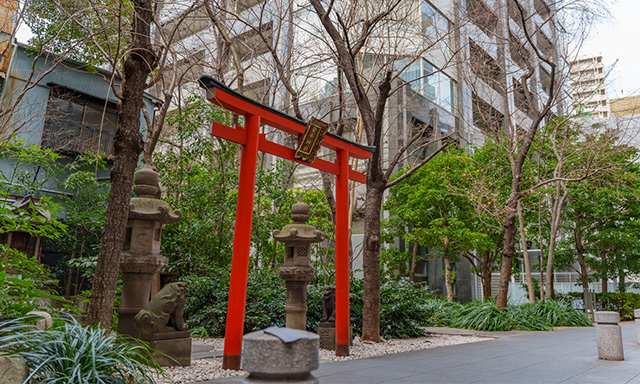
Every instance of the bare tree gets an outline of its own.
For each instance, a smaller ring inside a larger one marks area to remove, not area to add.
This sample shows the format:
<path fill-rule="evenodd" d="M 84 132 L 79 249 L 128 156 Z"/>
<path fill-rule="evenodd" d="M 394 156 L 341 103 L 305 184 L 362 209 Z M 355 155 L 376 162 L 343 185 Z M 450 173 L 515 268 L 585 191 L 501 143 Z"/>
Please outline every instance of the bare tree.
<path fill-rule="evenodd" d="M 348 4 L 334 3 L 324 4 L 316 0 L 309 0 L 331 43 L 337 64 L 344 76 L 359 115 L 367 144 L 376 148 L 367 166 L 367 180 L 364 213 L 364 280 L 363 339 L 376 341 L 380 340 L 380 230 L 381 208 L 384 191 L 410 175 L 440 152 L 446 145 L 436 146 L 429 154 L 421 158 L 402 176 L 391 180 L 399 164 L 407 163 L 418 143 L 425 145 L 435 142 L 433 135 L 422 144 L 419 140 L 429 136 L 428 129 L 435 133 L 439 123 L 422 124 L 423 129 L 409 130 L 403 143 L 393 147 L 395 154 L 391 155 L 387 150 L 388 130 L 397 117 L 388 103 L 392 95 L 408 91 L 403 76 L 412 65 L 422 65 L 422 55 L 444 46 L 455 53 L 455 46 L 449 45 L 450 27 L 448 21 L 443 22 L 439 31 L 435 27 L 432 35 L 428 36 L 426 26 L 411 18 L 421 14 L 415 10 L 416 3 L 407 4 L 396 1 L 378 3 Z M 428 75 L 421 75 L 409 81 L 416 89 L 421 90 L 420 80 Z M 394 107 L 411 109 L 413 100 Z M 451 55 L 444 60 L 443 65 L 435 73 L 450 64 Z M 410 28 L 403 29 L 398 26 L 416 26 L 415 33 L 407 32 Z M 365 68 L 364 77 L 358 63 L 364 61 Z M 369 77 L 370 71 L 376 71 L 375 75 Z M 415 45 L 402 42 L 413 41 Z"/>
<path fill-rule="evenodd" d="M 82 55 L 98 57 L 107 63 L 118 81 L 111 81 L 112 90 L 118 99 L 117 129 L 114 139 L 114 162 L 111 171 L 111 188 L 96 270 L 92 285 L 92 295 L 86 319 L 88 323 L 108 328 L 111 322 L 118 272 L 118 261 L 124 240 L 134 173 L 140 154 L 145 150 L 145 160 L 150 164 L 152 160 L 151 155 L 157 144 L 168 112 L 172 109 L 175 93 L 192 71 L 193 66 L 180 57 L 185 55 L 172 43 L 181 36 L 184 19 L 198 3 L 182 4 L 184 13 L 165 25 L 155 24 L 160 18 L 164 3 L 150 0 L 139 0 L 132 3 L 91 2 L 87 5 L 58 1 L 45 3 L 45 10 L 55 12 L 55 18 L 51 21 L 52 25 L 65 30 L 73 41 L 77 41 Z M 154 86 L 163 99 L 152 123 L 143 101 L 144 91 Z M 146 119 L 149 130 L 146 144 L 140 131 L 140 120 L 141 112 Z M 154 23 L 157 34 L 153 35 Z"/>
<path fill-rule="evenodd" d="M 515 251 L 515 237 L 517 230 L 518 206 L 522 198 L 545 185 L 558 183 L 557 209 L 561 209 L 562 184 L 584 180 L 598 171 L 596 164 L 587 163 L 577 172 L 570 176 L 558 172 L 548 179 L 539 178 L 533 185 L 523 187 L 523 168 L 530 155 L 530 150 L 539 133 L 540 127 L 553 121 L 553 117 L 570 113 L 567 109 L 565 85 L 568 73 L 565 63 L 570 54 L 565 43 L 567 38 L 580 33 L 599 12 L 599 5 L 594 2 L 567 2 L 551 4 L 544 0 L 508 0 L 504 6 L 491 9 L 481 0 L 467 1 L 466 15 L 474 29 L 468 33 L 467 50 L 471 64 L 466 73 L 472 92 L 473 115 L 471 121 L 483 134 L 493 138 L 506 152 L 511 170 L 510 196 L 504 202 L 505 212 L 504 223 L 503 256 L 497 300 L 499 306 L 506 307 L 509 284 Z"/>

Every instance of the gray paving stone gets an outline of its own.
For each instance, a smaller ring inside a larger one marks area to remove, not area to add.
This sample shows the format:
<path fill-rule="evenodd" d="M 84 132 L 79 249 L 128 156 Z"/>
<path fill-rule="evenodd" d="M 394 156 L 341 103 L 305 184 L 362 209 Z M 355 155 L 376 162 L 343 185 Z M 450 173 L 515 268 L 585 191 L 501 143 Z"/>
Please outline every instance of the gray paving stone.
<path fill-rule="evenodd" d="M 376 384 L 381 383 L 415 384 L 516 383 L 528 384 L 577 383 L 601 384 L 617 383 L 640 384 L 640 348 L 636 340 L 635 323 L 624 321 L 621 325 L 625 357 L 625 361 L 610 361 L 598 360 L 595 328 L 564 328 L 551 332 L 519 333 L 512 335 L 501 335 L 499 339 L 474 343 L 337 363 L 323 363 L 313 374 L 319 379 L 321 384 L 356 383 Z M 209 382 L 223 384 L 240 383 L 240 378 Z"/>

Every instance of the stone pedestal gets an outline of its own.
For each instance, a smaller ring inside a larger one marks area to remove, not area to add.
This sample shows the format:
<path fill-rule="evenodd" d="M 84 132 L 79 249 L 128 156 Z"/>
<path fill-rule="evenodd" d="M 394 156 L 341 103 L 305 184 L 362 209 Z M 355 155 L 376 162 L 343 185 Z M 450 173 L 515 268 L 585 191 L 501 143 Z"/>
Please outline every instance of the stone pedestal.
<path fill-rule="evenodd" d="M 317 331 L 319 338 L 319 342 L 320 348 L 328 350 L 335 350 L 335 344 L 336 340 L 335 333 L 335 323 L 329 322 L 320 322 Z"/>
<path fill-rule="evenodd" d="M 168 258 L 159 255 L 137 254 L 129 252 L 123 252 L 120 261 L 120 268 L 123 284 L 121 300 L 121 304 L 118 310 L 119 319 L 118 324 L 118 333 L 128 335 L 136 338 L 140 338 L 140 334 L 136 328 L 134 318 L 138 312 L 149 304 L 151 293 L 151 286 L 154 275 L 160 271 L 160 269 L 168 264 Z"/>
<path fill-rule="evenodd" d="M 192 340 L 188 331 L 177 332 L 157 333 L 150 337 L 141 339 L 146 342 L 153 351 L 151 354 L 161 367 L 180 366 L 189 366 L 191 359 Z"/>
<path fill-rule="evenodd" d="M 278 338 L 263 331 L 256 331 L 243 336 L 242 361 L 242 369 L 251 373 L 242 383 L 286 383 L 313 384 L 318 383 L 318 379 L 311 375 L 311 371 L 316 370 L 319 366 L 319 336 L 313 333 L 302 331 L 310 337 L 286 344 Z"/>
<path fill-rule="evenodd" d="M 336 350 L 335 322 L 325 322 L 321 321 L 317 329 L 317 333 L 319 337 L 320 341 L 320 348 L 328 350 Z M 352 328 L 350 325 L 349 330 L 349 345 L 352 346 L 353 344 L 353 335 Z"/>
<path fill-rule="evenodd" d="M 610 360 L 619 361 L 624 360 L 622 337 L 621 329 L 619 325 L 620 318 L 619 313 L 610 311 L 595 311 L 595 319 L 597 323 L 596 328 L 598 358 L 604 360 Z"/>

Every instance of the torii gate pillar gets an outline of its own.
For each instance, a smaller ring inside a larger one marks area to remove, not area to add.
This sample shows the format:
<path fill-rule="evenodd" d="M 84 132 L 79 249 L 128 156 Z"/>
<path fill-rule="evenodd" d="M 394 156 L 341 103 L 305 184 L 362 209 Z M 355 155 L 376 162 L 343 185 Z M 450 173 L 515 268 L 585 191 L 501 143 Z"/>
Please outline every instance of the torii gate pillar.
<path fill-rule="evenodd" d="M 336 177 L 336 225 L 335 229 L 336 253 L 335 257 L 336 281 L 336 310 L 335 314 L 336 334 L 336 356 L 349 356 L 350 336 L 349 311 L 349 256 L 348 201 L 348 174 L 349 170 L 348 157 L 348 152 L 344 150 L 338 150 L 336 158 L 340 171 Z"/>
<path fill-rule="evenodd" d="M 260 117 L 255 115 L 247 115 L 245 119 L 245 128 L 247 132 L 246 145 L 242 148 L 236 214 L 236 218 L 233 247 L 228 307 L 225 334 L 225 342 L 223 360 L 223 368 L 239 370 L 241 365 L 242 333 L 243 335 L 249 261 L 252 227 L 252 221 L 259 135 Z"/>
<path fill-rule="evenodd" d="M 369 159 L 375 148 L 351 142 L 341 137 L 328 133 L 320 145 L 336 152 L 336 159 L 333 163 L 320 159 L 307 163 L 295 158 L 293 149 L 267 140 L 266 135 L 259 133 L 261 124 L 269 125 L 301 139 L 307 127 L 306 123 L 240 95 L 209 76 L 204 76 L 198 81 L 207 91 L 207 99 L 213 103 L 234 113 L 245 116 L 244 127 L 230 127 L 214 122 L 211 134 L 243 145 L 241 158 L 232 261 L 223 361 L 223 368 L 239 370 L 241 366 L 242 339 L 243 335 L 251 235 L 254 194 L 258 150 L 265 152 L 336 175 L 336 356 L 349 356 L 349 251 L 348 208 L 348 181 L 352 180 L 362 183 L 366 182 L 366 175 L 349 168 L 349 158 Z"/>

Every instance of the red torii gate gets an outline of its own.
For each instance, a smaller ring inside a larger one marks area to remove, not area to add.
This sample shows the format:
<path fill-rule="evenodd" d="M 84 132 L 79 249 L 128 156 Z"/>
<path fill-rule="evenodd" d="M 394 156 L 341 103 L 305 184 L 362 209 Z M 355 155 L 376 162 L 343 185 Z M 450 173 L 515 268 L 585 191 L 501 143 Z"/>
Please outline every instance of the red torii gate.
<path fill-rule="evenodd" d="M 240 369 L 245 310 L 256 171 L 258 150 L 336 175 L 336 221 L 335 234 L 336 250 L 335 254 L 336 282 L 336 356 L 349 356 L 349 292 L 348 215 L 348 179 L 362 183 L 366 183 L 366 176 L 350 168 L 349 157 L 361 159 L 369 159 L 374 148 L 357 144 L 330 133 L 326 135 L 321 145 L 336 152 L 335 162 L 317 159 L 311 164 L 294 158 L 295 150 L 267 140 L 265 134 L 260 134 L 260 124 L 268 125 L 295 136 L 300 140 L 306 130 L 306 123 L 241 95 L 218 81 L 208 76 L 204 76 L 199 79 L 200 85 L 207 90 L 207 100 L 236 114 L 245 116 L 244 127 L 238 126 L 234 128 L 213 122 L 212 135 L 243 145 L 241 157 L 230 285 L 224 347 L 223 368 L 236 370 Z"/>

